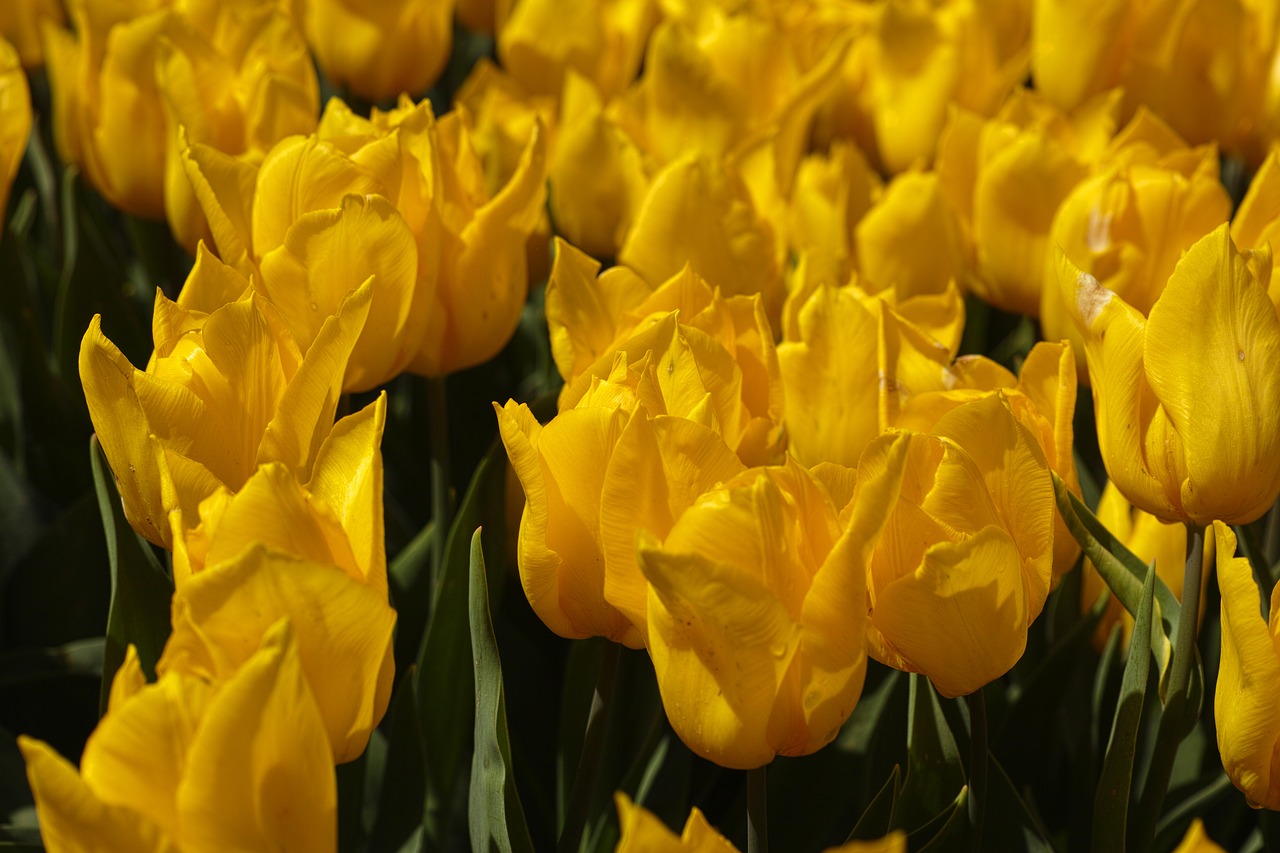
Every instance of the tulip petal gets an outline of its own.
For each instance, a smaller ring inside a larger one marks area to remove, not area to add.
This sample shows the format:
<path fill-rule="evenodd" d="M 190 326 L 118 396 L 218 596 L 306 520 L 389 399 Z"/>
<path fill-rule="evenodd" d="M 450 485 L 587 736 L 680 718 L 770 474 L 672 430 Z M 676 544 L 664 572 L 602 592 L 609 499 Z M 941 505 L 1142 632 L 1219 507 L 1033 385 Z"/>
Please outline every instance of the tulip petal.
<path fill-rule="evenodd" d="M 1222 596 L 1221 617 L 1222 650 L 1214 707 L 1218 745 L 1225 771 L 1254 807 L 1280 808 L 1280 755 L 1280 663 L 1274 634 L 1280 602 L 1280 587 L 1272 594 L 1270 627 L 1260 613 L 1260 596 L 1248 559 L 1235 557 L 1236 536 L 1226 524 L 1213 522 L 1217 553 L 1217 573 Z"/>
<path fill-rule="evenodd" d="M 862 286 L 872 293 L 892 288 L 900 298 L 944 292 L 949 282 L 960 282 L 964 256 L 958 222 L 935 173 L 910 172 L 898 176 L 889 184 L 879 201 L 856 226 L 854 233 Z"/>
<path fill-rule="evenodd" d="M 1276 379 L 1274 366 L 1280 362 L 1280 321 L 1264 287 L 1258 284 L 1232 243 L 1226 223 L 1197 243 L 1180 260 L 1162 296 L 1150 312 L 1142 353 L 1147 377 L 1180 440 L 1185 457 L 1186 479 L 1181 482 L 1181 504 L 1186 516 L 1198 524 L 1220 519 L 1231 524 L 1249 523 L 1268 509 L 1280 491 L 1280 383 Z"/>
<path fill-rule="evenodd" d="M 1008 671 L 1024 652 L 1029 619 L 1018 550 L 1010 536 L 994 525 L 959 543 L 945 542 L 930 546 L 916 572 L 881 590 L 870 620 L 912 670 L 926 674 L 943 696 L 952 697 L 969 694 Z"/>
<path fill-rule="evenodd" d="M 777 692 L 799 646 L 800 628 L 764 582 L 730 563 L 710 560 L 700 554 L 674 553 L 655 549 L 653 540 L 638 549 L 639 564 L 650 585 L 648 612 L 650 648 L 667 717 L 690 749 L 726 767 L 748 769 L 766 764 L 775 754 L 766 734 Z"/>
<path fill-rule="evenodd" d="M 43 844 L 50 850 L 71 850 L 86 849 L 154 851 L 168 853 L 179 849 L 149 817 L 103 803 L 77 774 L 75 768 L 45 743 L 25 735 L 19 735 L 17 741 L 27 767 L 27 775 L 35 800 Z M 165 793 L 172 798 L 172 790 Z"/>
<path fill-rule="evenodd" d="M 250 275 L 256 268 L 251 226 L 252 205 L 258 172 L 252 164 L 206 145 L 191 143 L 180 146 L 183 165 L 194 192 L 207 220 L 221 259 L 244 275 Z"/>
<path fill-rule="evenodd" d="M 194 850 L 231 850 L 336 851 L 337 818 L 335 777 L 320 715 L 304 680 L 299 649 L 287 624 L 277 623 L 264 637 L 262 647 L 222 689 L 208 711 L 190 751 L 188 773 L 177 793 L 185 845 Z"/>

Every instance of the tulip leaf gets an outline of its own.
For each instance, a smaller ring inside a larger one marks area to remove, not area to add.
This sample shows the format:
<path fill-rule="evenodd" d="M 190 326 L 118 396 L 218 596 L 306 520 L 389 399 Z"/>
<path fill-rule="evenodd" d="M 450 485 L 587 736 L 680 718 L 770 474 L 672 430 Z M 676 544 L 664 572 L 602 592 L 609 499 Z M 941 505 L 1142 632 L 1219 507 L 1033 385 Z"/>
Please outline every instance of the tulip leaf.
<path fill-rule="evenodd" d="M 900 767 L 895 765 L 889 777 L 861 815 L 846 841 L 881 839 L 892 829 L 902 781 Z"/>
<path fill-rule="evenodd" d="M 95 435 L 90 440 L 91 464 L 106 541 L 111 576 L 111 597 L 107 620 L 100 709 L 105 712 L 107 697 L 116 671 L 123 662 L 128 645 L 136 645 L 140 662 L 149 679 L 155 679 L 154 668 L 171 631 L 170 606 L 173 593 L 173 583 L 149 544 L 134 531 L 125 518 L 120 498 Z"/>
<path fill-rule="evenodd" d="M 1037 853 L 1054 849 L 1043 823 L 1019 793 L 1013 781 L 994 755 L 988 753 L 989 778 L 986 807 L 988 818 L 984 823 L 984 831 L 981 839 L 984 849 L 999 850 L 1019 850 Z"/>
<path fill-rule="evenodd" d="M 1109 531 L 1083 503 L 1071 493 L 1057 475 L 1053 474 L 1055 495 L 1060 513 L 1068 528 L 1113 593 L 1129 613 L 1135 616 L 1141 603 L 1141 590 L 1146 573 L 1146 565 Z M 1155 580 L 1151 649 L 1159 665 L 1159 688 L 1163 699 L 1168 686 L 1167 682 L 1172 655 L 1172 638 L 1177 635 L 1180 607 L 1178 599 L 1158 576 Z"/>
<path fill-rule="evenodd" d="M 967 786 L 962 786 L 954 801 L 941 812 L 925 824 L 908 835 L 908 849 L 923 853 L 956 849 L 960 844 L 967 821 L 969 790 Z"/>
<path fill-rule="evenodd" d="M 1180 842 L 1194 818 L 1205 814 L 1221 799 L 1235 789 L 1234 785 L 1228 776 L 1219 769 L 1215 771 L 1210 781 L 1188 796 L 1165 814 L 1161 819 L 1157 827 L 1153 849 L 1173 849 Z"/>
<path fill-rule="evenodd" d="M 468 608 L 469 533 L 485 524 L 500 532 L 506 460 L 503 444 L 496 441 L 479 465 L 457 513 L 444 550 L 443 570 L 438 579 L 417 659 L 417 702 L 427 769 L 424 832 L 426 840 L 438 846 L 448 834 L 455 799 L 454 792 L 463 767 L 473 723 L 473 676 Z"/>
<path fill-rule="evenodd" d="M 907 768 L 902 789 L 902 810 L 899 816 L 902 828 L 912 830 L 926 823 L 952 801 L 956 792 L 965 786 L 965 773 L 955 738 L 947 723 L 937 695 L 930 682 L 923 675 L 911 674 L 909 683 Z"/>
<path fill-rule="evenodd" d="M 475 691 L 474 753 L 472 759 L 469 801 L 469 821 L 471 848 L 479 853 L 532 853 L 533 847 L 516 787 L 512 763 L 500 659 L 489 608 L 488 585 L 481 542 L 481 530 L 477 528 L 471 540 L 471 557 L 469 577 L 469 608 Z"/>
<path fill-rule="evenodd" d="M 395 644 L 395 658 L 399 669 L 415 660 L 422 641 L 431 599 L 429 564 L 436 534 L 435 522 L 429 521 L 396 555 L 388 564 L 388 581 L 392 602 L 397 612 Z"/>
<path fill-rule="evenodd" d="M 1116 691 L 1113 681 L 1113 673 L 1120 655 L 1123 632 L 1120 623 L 1112 625 L 1095 670 L 1091 704 L 1092 712 L 1091 721 L 1092 755 L 1098 755 L 1102 753 L 1104 741 L 1109 735 L 1109 730 L 1104 727 L 1104 723 L 1111 716 L 1104 711 L 1112 705 Z"/>
<path fill-rule="evenodd" d="M 426 785 L 423 741 L 417 704 L 417 668 L 412 663 L 401 677 L 388 713 L 386 752 L 369 848 L 377 851 L 398 849 L 421 824 Z"/>
<path fill-rule="evenodd" d="M 1151 660 L 1151 627 L 1153 618 L 1155 571 L 1154 562 L 1148 570 L 1142 591 L 1111 733 L 1096 793 L 1093 826 L 1093 849 L 1124 851 L 1135 756 Z"/>

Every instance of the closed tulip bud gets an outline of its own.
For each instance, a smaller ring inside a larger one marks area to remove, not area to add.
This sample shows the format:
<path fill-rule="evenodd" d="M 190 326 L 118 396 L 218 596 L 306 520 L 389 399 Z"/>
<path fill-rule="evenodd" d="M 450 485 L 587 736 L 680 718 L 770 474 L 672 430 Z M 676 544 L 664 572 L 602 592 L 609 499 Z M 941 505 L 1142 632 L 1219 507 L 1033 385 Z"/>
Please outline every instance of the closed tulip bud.
<path fill-rule="evenodd" d="M 296 635 L 286 619 L 269 628 L 261 643 L 232 677 L 216 685 L 198 677 L 173 673 L 148 686 L 132 647 L 112 686 L 109 709 L 85 745 L 79 772 L 46 744 L 22 735 L 18 740 L 35 800 L 43 841 L 50 850 L 166 851 L 175 849 L 333 851 L 337 848 L 337 796 L 332 755 L 321 716 L 305 678 Z"/>
<path fill-rule="evenodd" d="M 403 94 L 420 94 L 434 83 L 445 66 L 452 49 L 453 0 L 292 0 L 295 16 L 299 21 L 319 65 L 330 82 L 370 101 L 387 101 Z"/>
<path fill-rule="evenodd" d="M 1227 774 L 1253 807 L 1280 810 L 1280 782 L 1277 746 L 1280 739 L 1280 659 L 1273 640 L 1280 625 L 1280 585 L 1273 589 L 1266 619 L 1260 611 L 1263 603 L 1248 559 L 1236 556 L 1237 537 L 1228 525 L 1216 520 L 1213 524 L 1218 581 L 1221 592 L 1221 652 L 1214 706 L 1218 748 Z"/>
<path fill-rule="evenodd" d="M 1144 563 L 1149 564 L 1154 561 L 1157 575 L 1181 601 L 1186 559 L 1187 530 L 1184 524 L 1166 522 L 1131 506 L 1114 484 L 1109 482 L 1102 493 L 1096 513 L 1099 520 L 1117 539 Z M 1094 645 L 1100 649 L 1114 626 L 1119 624 L 1123 645 L 1127 648 L 1135 620 L 1113 595 L 1094 633 Z M 1108 586 L 1090 561 L 1086 560 L 1081 590 L 1081 610 L 1088 610 Z M 1202 573 L 1203 583 L 1207 584 L 1210 574 L 1207 568 L 1213 564 L 1214 543 L 1211 539 L 1205 542 L 1205 569 Z M 1203 610 L 1205 599 L 1203 593 L 1199 599 Z"/>
<path fill-rule="evenodd" d="M 865 521 L 872 532 L 865 563 L 868 601 L 868 653 L 889 666 L 926 675 L 942 695 L 953 697 L 971 693 L 1007 672 L 1022 657 L 1029 627 L 1042 609 L 1052 582 L 1054 506 L 1053 487 L 1044 453 L 1001 395 L 990 395 L 951 410 L 938 421 L 931 433 L 890 432 L 873 441 L 861 458 L 851 525 L 860 525 L 863 514 L 888 514 L 877 526 Z"/>
<path fill-rule="evenodd" d="M 792 460 L 783 466 L 749 469 L 702 496 L 679 516 L 665 537 L 643 530 L 636 541 L 639 562 L 648 586 L 648 645 L 667 716 L 678 735 L 694 752 L 724 766 L 742 769 L 757 768 L 779 755 L 807 755 L 831 742 L 857 703 L 865 674 L 864 619 L 867 611 L 864 575 L 858 569 L 873 527 L 859 521 L 845 529 L 839 513 L 852 491 L 853 471 L 830 465 L 811 473 Z"/>
<path fill-rule="evenodd" d="M 24 156 L 32 123 L 32 114 L 30 94 L 26 76 L 19 63 L 18 54 L 10 44 L 0 38 L 0 229 L 3 229 L 10 190 Z"/>
<path fill-rule="evenodd" d="M 1099 446 L 1110 478 L 1133 505 L 1165 520 L 1203 525 L 1216 519 L 1232 524 L 1250 523 L 1268 509 L 1280 493 L 1280 377 L 1273 368 L 1280 356 L 1280 320 L 1267 292 L 1271 263 L 1269 250 L 1240 254 L 1231 240 L 1226 222 L 1194 244 L 1178 262 L 1158 299 L 1146 313 L 1106 287 L 1059 252 L 1059 281 L 1065 297 L 1072 299 L 1074 319 L 1085 342 L 1097 416 Z"/>
<path fill-rule="evenodd" d="M 784 389 L 790 452 L 806 465 L 830 462 L 854 468 L 868 443 L 897 422 L 904 403 L 914 395 L 944 389 L 953 352 L 920 326 L 935 314 L 949 319 L 957 328 L 963 323 L 963 304 L 953 286 L 943 297 L 917 297 L 895 307 L 884 299 L 867 295 L 855 285 L 836 287 L 818 285 L 795 314 L 797 327 L 777 349 Z"/>
<path fill-rule="evenodd" d="M 1050 228 L 1059 205 L 1102 155 L 1117 126 L 1121 92 L 1097 97 L 1069 116 L 1030 90 L 1016 90 L 994 118 L 985 121 L 975 113 L 954 109 L 939 144 L 937 170 L 944 190 L 959 214 L 970 249 L 971 270 L 965 281 L 972 292 L 1005 311 L 1038 316 Z"/>
<path fill-rule="evenodd" d="M 80 165 L 89 180 L 113 205 L 138 216 L 167 219 L 177 239 L 193 254 L 198 241 L 209 234 L 209 226 L 185 173 L 181 153 L 185 138 L 247 163 L 259 161 L 271 145 L 291 133 L 307 132 L 314 127 L 318 103 L 318 83 L 305 43 L 285 13 L 266 0 L 241 0 L 231 3 L 197 0 L 172 6 L 138 2 L 103 4 L 79 0 L 70 4 L 77 34 L 54 27 L 45 28 L 56 140 L 63 160 Z"/>
<path fill-rule="evenodd" d="M 60 0 L 14 0 L 0 6 L 0 38 L 11 43 L 20 57 L 22 66 L 30 70 L 44 65 L 44 50 L 41 38 L 41 29 L 47 24 L 61 27 L 66 18 Z"/>
<path fill-rule="evenodd" d="M 302 481 L 308 480 L 319 447 L 331 431 L 347 359 L 368 315 L 371 288 L 364 286 L 346 300 L 335 316 L 326 320 L 304 357 L 274 306 L 256 295 L 223 304 L 209 313 L 157 296 L 153 325 L 155 353 L 146 371 L 137 370 L 102 332 L 100 318 L 95 316 L 80 346 L 80 374 L 94 427 L 116 478 L 127 518 L 139 533 L 160 546 L 173 548 L 167 516 L 175 508 L 196 519 L 200 502 L 221 488 L 238 491 L 258 467 L 269 462 L 282 462 Z M 219 289 L 232 293 L 248 284 L 233 271 L 202 252 L 187 286 L 196 294 Z"/>
<path fill-rule="evenodd" d="M 1049 245 L 1060 247 L 1080 268 L 1142 312 L 1149 311 L 1159 297 L 1178 260 L 1191 245 L 1228 219 L 1231 203 L 1220 182 L 1217 151 L 1210 147 L 1189 150 L 1164 124 L 1148 113 L 1140 113 L 1114 140 L 1097 173 L 1078 184 L 1062 202 L 1049 233 Z M 1051 251 L 1045 257 L 1045 283 L 1041 293 L 1040 319 L 1046 339 L 1069 339 L 1078 352 L 1085 352 L 1085 341 L 1073 322 L 1074 288 L 1063 291 L 1058 285 L 1057 256 Z M 1080 360 L 1081 381 L 1088 382 L 1084 359 Z"/>

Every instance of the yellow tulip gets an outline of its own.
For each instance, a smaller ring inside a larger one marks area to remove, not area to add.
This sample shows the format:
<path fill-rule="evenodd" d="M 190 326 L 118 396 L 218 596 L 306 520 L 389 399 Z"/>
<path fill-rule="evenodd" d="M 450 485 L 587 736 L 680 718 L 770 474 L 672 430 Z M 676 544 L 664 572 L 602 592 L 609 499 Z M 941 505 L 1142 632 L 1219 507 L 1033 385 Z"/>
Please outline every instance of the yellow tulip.
<path fill-rule="evenodd" d="M 1280 246 L 1280 146 L 1274 146 L 1250 182 L 1249 187 L 1232 220 L 1231 235 L 1237 246 L 1244 247 Z M 1269 289 L 1273 303 L 1280 304 L 1280 276 L 1275 276 L 1274 269 L 1277 260 L 1273 253 L 1273 269 Z"/>
<path fill-rule="evenodd" d="M 26 76 L 21 67 L 17 51 L 7 42 L 0 38 L 0 231 L 5 222 L 9 194 L 15 177 L 24 157 L 32 123 L 32 112 L 30 94 Z"/>
<path fill-rule="evenodd" d="M 1155 562 L 1157 575 L 1181 601 L 1186 559 L 1187 532 L 1183 524 L 1166 522 L 1131 506 L 1114 484 L 1109 482 L 1103 492 L 1097 508 L 1097 517 L 1111 533 L 1144 563 Z M 1095 646 L 1101 647 L 1115 624 L 1120 626 L 1123 646 L 1127 648 L 1135 620 L 1113 595 L 1094 635 Z M 1081 591 L 1081 608 L 1087 611 L 1108 586 L 1090 561 L 1086 560 Z M 1201 573 L 1206 585 L 1209 577 L 1208 565 L 1212 565 L 1214 544 L 1211 539 L 1205 543 L 1206 570 Z M 1202 593 L 1199 601 L 1203 604 L 1205 599 Z"/>
<path fill-rule="evenodd" d="M 935 148 L 952 102 L 981 115 L 990 115 L 1027 74 L 1031 17 L 1031 0 L 921 2 L 917 0 L 890 0 L 875 4 L 859 4 L 854 23 L 859 36 L 845 64 L 841 89 L 825 111 L 827 133 L 855 138 L 881 170 L 894 175 L 912 167 L 927 168 L 933 159 Z"/>
<path fill-rule="evenodd" d="M 916 297 L 895 308 L 884 299 L 867 295 L 855 285 L 840 287 L 821 285 L 806 298 L 797 314 L 797 327 L 778 348 L 778 358 L 785 394 L 790 453 L 806 465 L 830 462 L 854 468 L 867 443 L 897 422 L 904 403 L 915 394 L 945 389 L 953 351 L 914 322 L 919 314 L 933 309 L 953 320 L 957 327 L 963 324 L 963 305 L 954 287 L 943 297 Z"/>
<path fill-rule="evenodd" d="M 1193 144 L 1216 141 L 1228 150 L 1244 153 L 1255 163 L 1266 150 L 1257 140 L 1271 129 L 1264 111 L 1273 95 L 1268 77 L 1277 46 L 1272 6 L 1239 0 L 1184 0 L 1178 3 L 1132 3 L 1121 0 L 1036 0 L 1033 41 L 1033 71 L 1037 88 L 1062 108 L 1070 111 L 1096 93 L 1118 86 L 1124 89 L 1130 113 L 1141 105 L 1153 110 Z"/>
<path fill-rule="evenodd" d="M 331 752 L 322 719 L 305 680 L 300 654 L 288 621 L 282 620 L 269 629 L 261 645 L 229 680 L 215 686 L 200 678 L 174 673 L 148 686 L 132 647 L 113 684 L 109 709 L 85 746 L 79 772 L 45 743 L 19 736 L 45 845 L 51 850 L 165 851 L 181 850 L 242 850 L 333 851 L 337 843 L 336 785 Z"/>
<path fill-rule="evenodd" d="M 1076 359 L 1070 342 L 1038 342 L 1025 359 L 1017 378 L 999 365 L 981 356 L 964 356 L 948 369 L 943 381 L 946 390 L 927 390 L 903 401 L 895 426 L 920 432 L 931 431 L 944 415 L 959 405 L 999 393 L 1007 400 L 1014 415 L 1039 446 L 1052 470 L 1065 482 L 1069 490 L 1079 496 L 1080 490 L 1074 455 L 1074 416 L 1077 392 Z M 1054 583 L 1072 568 L 1080 552 L 1079 546 L 1059 515 L 1054 515 Z"/>
<path fill-rule="evenodd" d="M 1158 299 L 1145 313 L 1080 269 L 1059 251 L 1059 285 L 1074 307 L 1073 319 L 1083 337 L 1092 381 L 1101 453 L 1110 478 L 1133 505 L 1162 519 L 1203 525 L 1216 519 L 1232 524 L 1250 523 L 1268 509 L 1280 493 L 1280 379 L 1273 368 L 1280 355 L 1280 319 L 1266 291 L 1272 265 L 1269 250 L 1240 254 L 1225 223 L 1192 245 L 1179 261 Z"/>
<path fill-rule="evenodd" d="M 632 364 L 648 353 L 692 352 L 705 374 L 678 377 L 670 371 L 665 378 L 693 395 L 680 403 L 683 412 L 709 394 L 706 404 L 711 425 L 748 466 L 779 462 L 786 441 L 783 432 L 783 391 L 772 331 L 759 297 L 735 296 L 723 298 L 687 266 L 653 290 L 627 267 L 614 267 L 597 278 L 599 263 L 561 241 L 557 243 L 557 261 L 547 289 L 547 313 L 553 357 L 565 382 L 558 401 L 561 411 L 574 406 L 596 380 L 608 377 L 615 367 L 615 352 L 624 351 Z"/>
<path fill-rule="evenodd" d="M 381 101 L 391 100 L 402 94 L 421 94 L 434 83 L 445 66 L 452 49 L 453 0 L 292 0 L 295 18 L 299 21 L 319 65 L 330 82 L 368 100 Z"/>
<path fill-rule="evenodd" d="M 0 6 L 0 39 L 9 41 L 17 51 L 25 68 L 33 69 L 44 65 L 44 50 L 41 38 L 41 29 L 46 24 L 60 26 L 66 21 L 61 0 L 13 0 Z"/>
<path fill-rule="evenodd" d="M 63 160 L 81 165 L 88 179 L 111 203 L 137 216 L 167 218 L 175 235 L 191 252 L 209 230 L 188 182 L 181 158 L 181 136 L 236 158 L 257 162 L 271 145 L 290 133 L 306 132 L 314 126 L 318 103 L 318 85 L 305 43 L 286 15 L 268 0 L 240 0 L 234 3 L 196 0 L 173 5 L 135 0 L 111 5 L 78 0 L 70 4 L 77 34 L 53 26 L 45 29 L 56 141 Z"/>
<path fill-rule="evenodd" d="M 607 375 L 582 374 L 584 390 L 563 402 L 559 415 L 541 427 L 527 407 L 510 401 L 497 411 L 501 434 L 527 500 L 520 525 L 519 566 L 523 587 L 535 611 L 552 630 L 564 637 L 603 636 L 635 648 L 644 644 L 646 584 L 635 561 L 635 532 L 642 527 L 664 534 L 681 510 L 708 489 L 745 468 L 722 434 L 724 399 L 741 381 L 731 356 L 708 334 L 679 323 L 673 310 L 632 341 L 634 348 L 613 353 Z"/>
<path fill-rule="evenodd" d="M 788 225 L 789 247 L 796 256 L 824 254 L 833 264 L 835 280 L 845 281 L 856 266 L 854 229 L 881 195 L 881 181 L 858 148 L 846 142 L 837 142 L 827 154 L 813 153 L 800 162 L 788 207 Z"/>
<path fill-rule="evenodd" d="M 1280 739 L 1280 661 L 1274 639 L 1280 620 L 1280 585 L 1273 589 L 1267 619 L 1260 613 L 1261 597 L 1248 559 L 1236 556 L 1236 536 L 1229 526 L 1216 520 L 1212 528 L 1217 548 L 1217 573 L 1221 596 L 1221 654 L 1214 705 L 1218 747 L 1225 772 L 1254 808 L 1280 809 L 1280 778 L 1277 774 Z"/>
<path fill-rule="evenodd" d="M 762 294 L 767 316 L 777 318 L 782 302 L 782 279 L 776 258 L 774 232 L 759 214 L 742 176 L 724 163 L 691 155 L 677 160 L 656 175 L 653 180 L 618 255 L 619 263 L 631 268 L 654 287 L 678 273 L 687 264 L 710 285 L 726 294 Z"/>
<path fill-rule="evenodd" d="M 648 645 L 667 716 L 678 735 L 694 752 L 721 765 L 741 769 L 757 768 L 779 755 L 807 755 L 832 741 L 858 701 L 865 674 L 864 620 L 867 609 L 865 578 L 858 568 L 867 555 L 869 538 L 888 512 L 882 504 L 879 518 L 871 507 L 846 529 L 839 516 L 853 489 L 854 471 L 826 465 L 809 472 L 791 459 L 783 466 L 748 469 L 707 493 L 680 514 L 666 536 L 642 529 L 636 539 L 637 557 L 648 586 Z"/>
<path fill-rule="evenodd" d="M 593 0 L 566 5 L 555 0 L 521 0 L 514 7 L 497 37 L 497 54 L 504 68 L 518 80 L 527 92 L 558 97 L 568 71 L 573 70 L 591 80 L 607 98 L 621 91 L 636 78 L 649 34 L 657 18 L 656 0 Z"/>
<path fill-rule="evenodd" d="M 860 568 L 866 572 L 868 601 L 867 653 L 889 666 L 926 675 L 942 695 L 953 697 L 971 693 L 1007 672 L 1023 655 L 1030 623 L 1039 615 L 1052 583 L 1054 507 L 1053 487 L 1044 453 L 1001 395 L 989 395 L 953 409 L 938 420 L 931 433 L 896 432 L 883 435 L 870 444 L 860 460 L 851 524 L 869 530 L 868 554 Z"/>
<path fill-rule="evenodd" d="M 1208 836 L 1202 819 L 1197 817 L 1192 822 L 1183 839 L 1172 853 L 1225 853 L 1225 849 L 1216 843 Z"/>
<path fill-rule="evenodd" d="M 346 361 L 369 313 L 370 287 L 365 285 L 349 297 L 335 316 L 326 320 L 304 357 L 274 306 L 254 294 L 206 312 L 208 305 L 169 301 L 158 292 L 153 323 L 156 351 L 146 371 L 137 370 L 101 330 L 101 317 L 95 317 L 83 339 L 80 352 L 80 374 L 93 424 L 116 478 L 128 520 L 141 535 L 162 547 L 173 548 L 168 513 L 180 508 L 188 518 L 198 518 L 198 504 L 221 487 L 237 492 L 261 464 L 280 461 L 302 481 L 308 480 L 319 448 L 332 429 Z M 249 283 L 203 251 L 182 295 L 193 301 L 214 291 L 239 295 Z"/>
<path fill-rule="evenodd" d="M 1068 116 L 1030 90 L 1018 89 L 990 121 L 963 109 L 954 110 L 939 143 L 937 170 L 943 189 L 959 213 L 970 248 L 972 274 L 965 279 L 970 291 L 1005 311 L 1038 316 L 1050 227 L 1062 201 L 1104 153 L 1107 143 L 1116 131 L 1121 92 L 1098 97 Z"/>
<path fill-rule="evenodd" d="M 896 177 L 884 190 L 854 228 L 854 241 L 860 279 L 869 292 L 876 293 L 892 290 L 901 299 L 924 294 L 942 294 L 951 283 L 962 284 L 965 256 L 960 223 L 944 192 L 938 174 L 909 171 Z"/>
<path fill-rule="evenodd" d="M 662 821 L 642 806 L 633 802 L 625 793 L 619 792 L 614 795 L 619 818 L 621 836 L 614 853 L 737 853 L 737 849 L 709 824 L 701 811 L 693 807 L 679 838 L 669 830 Z M 855 841 L 824 851 L 824 853 L 906 853 L 906 835 L 900 831 L 895 831 L 879 841 Z"/>
<path fill-rule="evenodd" d="M 1189 149 L 1165 125 L 1149 113 L 1141 112 L 1114 140 L 1097 173 L 1078 184 L 1060 205 L 1049 233 L 1049 245 L 1061 247 L 1075 263 L 1144 314 L 1155 304 L 1180 257 L 1191 245 L 1228 219 L 1231 203 L 1220 181 L 1218 154 L 1212 147 Z M 1085 342 L 1072 320 L 1073 287 L 1064 292 L 1059 286 L 1056 255 L 1048 251 L 1045 258 L 1045 283 L 1041 291 L 1040 317 L 1044 336 L 1049 340 L 1067 339 L 1082 353 Z M 1089 381 L 1081 361 L 1081 381 Z"/>

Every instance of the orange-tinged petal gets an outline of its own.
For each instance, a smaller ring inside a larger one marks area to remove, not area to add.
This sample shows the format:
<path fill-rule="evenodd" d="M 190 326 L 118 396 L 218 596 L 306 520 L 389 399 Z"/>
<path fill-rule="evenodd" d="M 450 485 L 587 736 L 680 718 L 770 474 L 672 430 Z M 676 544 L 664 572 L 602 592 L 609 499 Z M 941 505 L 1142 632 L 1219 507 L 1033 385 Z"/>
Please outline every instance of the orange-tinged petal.
<path fill-rule="evenodd" d="M 1226 524 L 1214 522 L 1213 531 L 1216 542 L 1218 580 L 1222 595 L 1221 622 L 1222 645 L 1214 707 L 1218 746 L 1226 773 L 1254 807 L 1280 808 L 1280 756 L 1276 753 L 1280 742 L 1280 666 L 1275 637 L 1280 587 L 1272 593 L 1270 626 L 1260 613 L 1260 596 L 1248 559 L 1236 556 L 1236 536 Z"/>
<path fill-rule="evenodd" d="M 1248 523 L 1267 511 L 1280 492 L 1280 382 L 1274 367 L 1280 360 L 1280 320 L 1263 284 L 1258 282 L 1232 243 L 1225 223 L 1192 247 L 1178 264 L 1162 296 L 1150 312 L 1144 340 L 1143 361 L 1149 383 L 1181 441 L 1187 478 L 1179 484 L 1181 508 L 1189 520 L 1203 524 L 1218 518 L 1230 524 Z"/>
<path fill-rule="evenodd" d="M 618 811 L 621 837 L 614 853 L 737 853 L 737 849 L 710 826 L 701 811 L 696 807 L 692 809 L 681 836 L 677 837 L 662 821 L 642 806 L 633 802 L 625 793 L 620 791 L 615 794 L 615 804 Z"/>
<path fill-rule="evenodd" d="M 268 849 L 286 851 L 336 851 L 336 784 L 324 726 L 303 674 L 300 645 L 284 620 L 266 631 L 261 648 L 223 688 L 207 712 L 189 754 L 190 769 L 177 792 L 185 849 L 198 850 Z"/>

